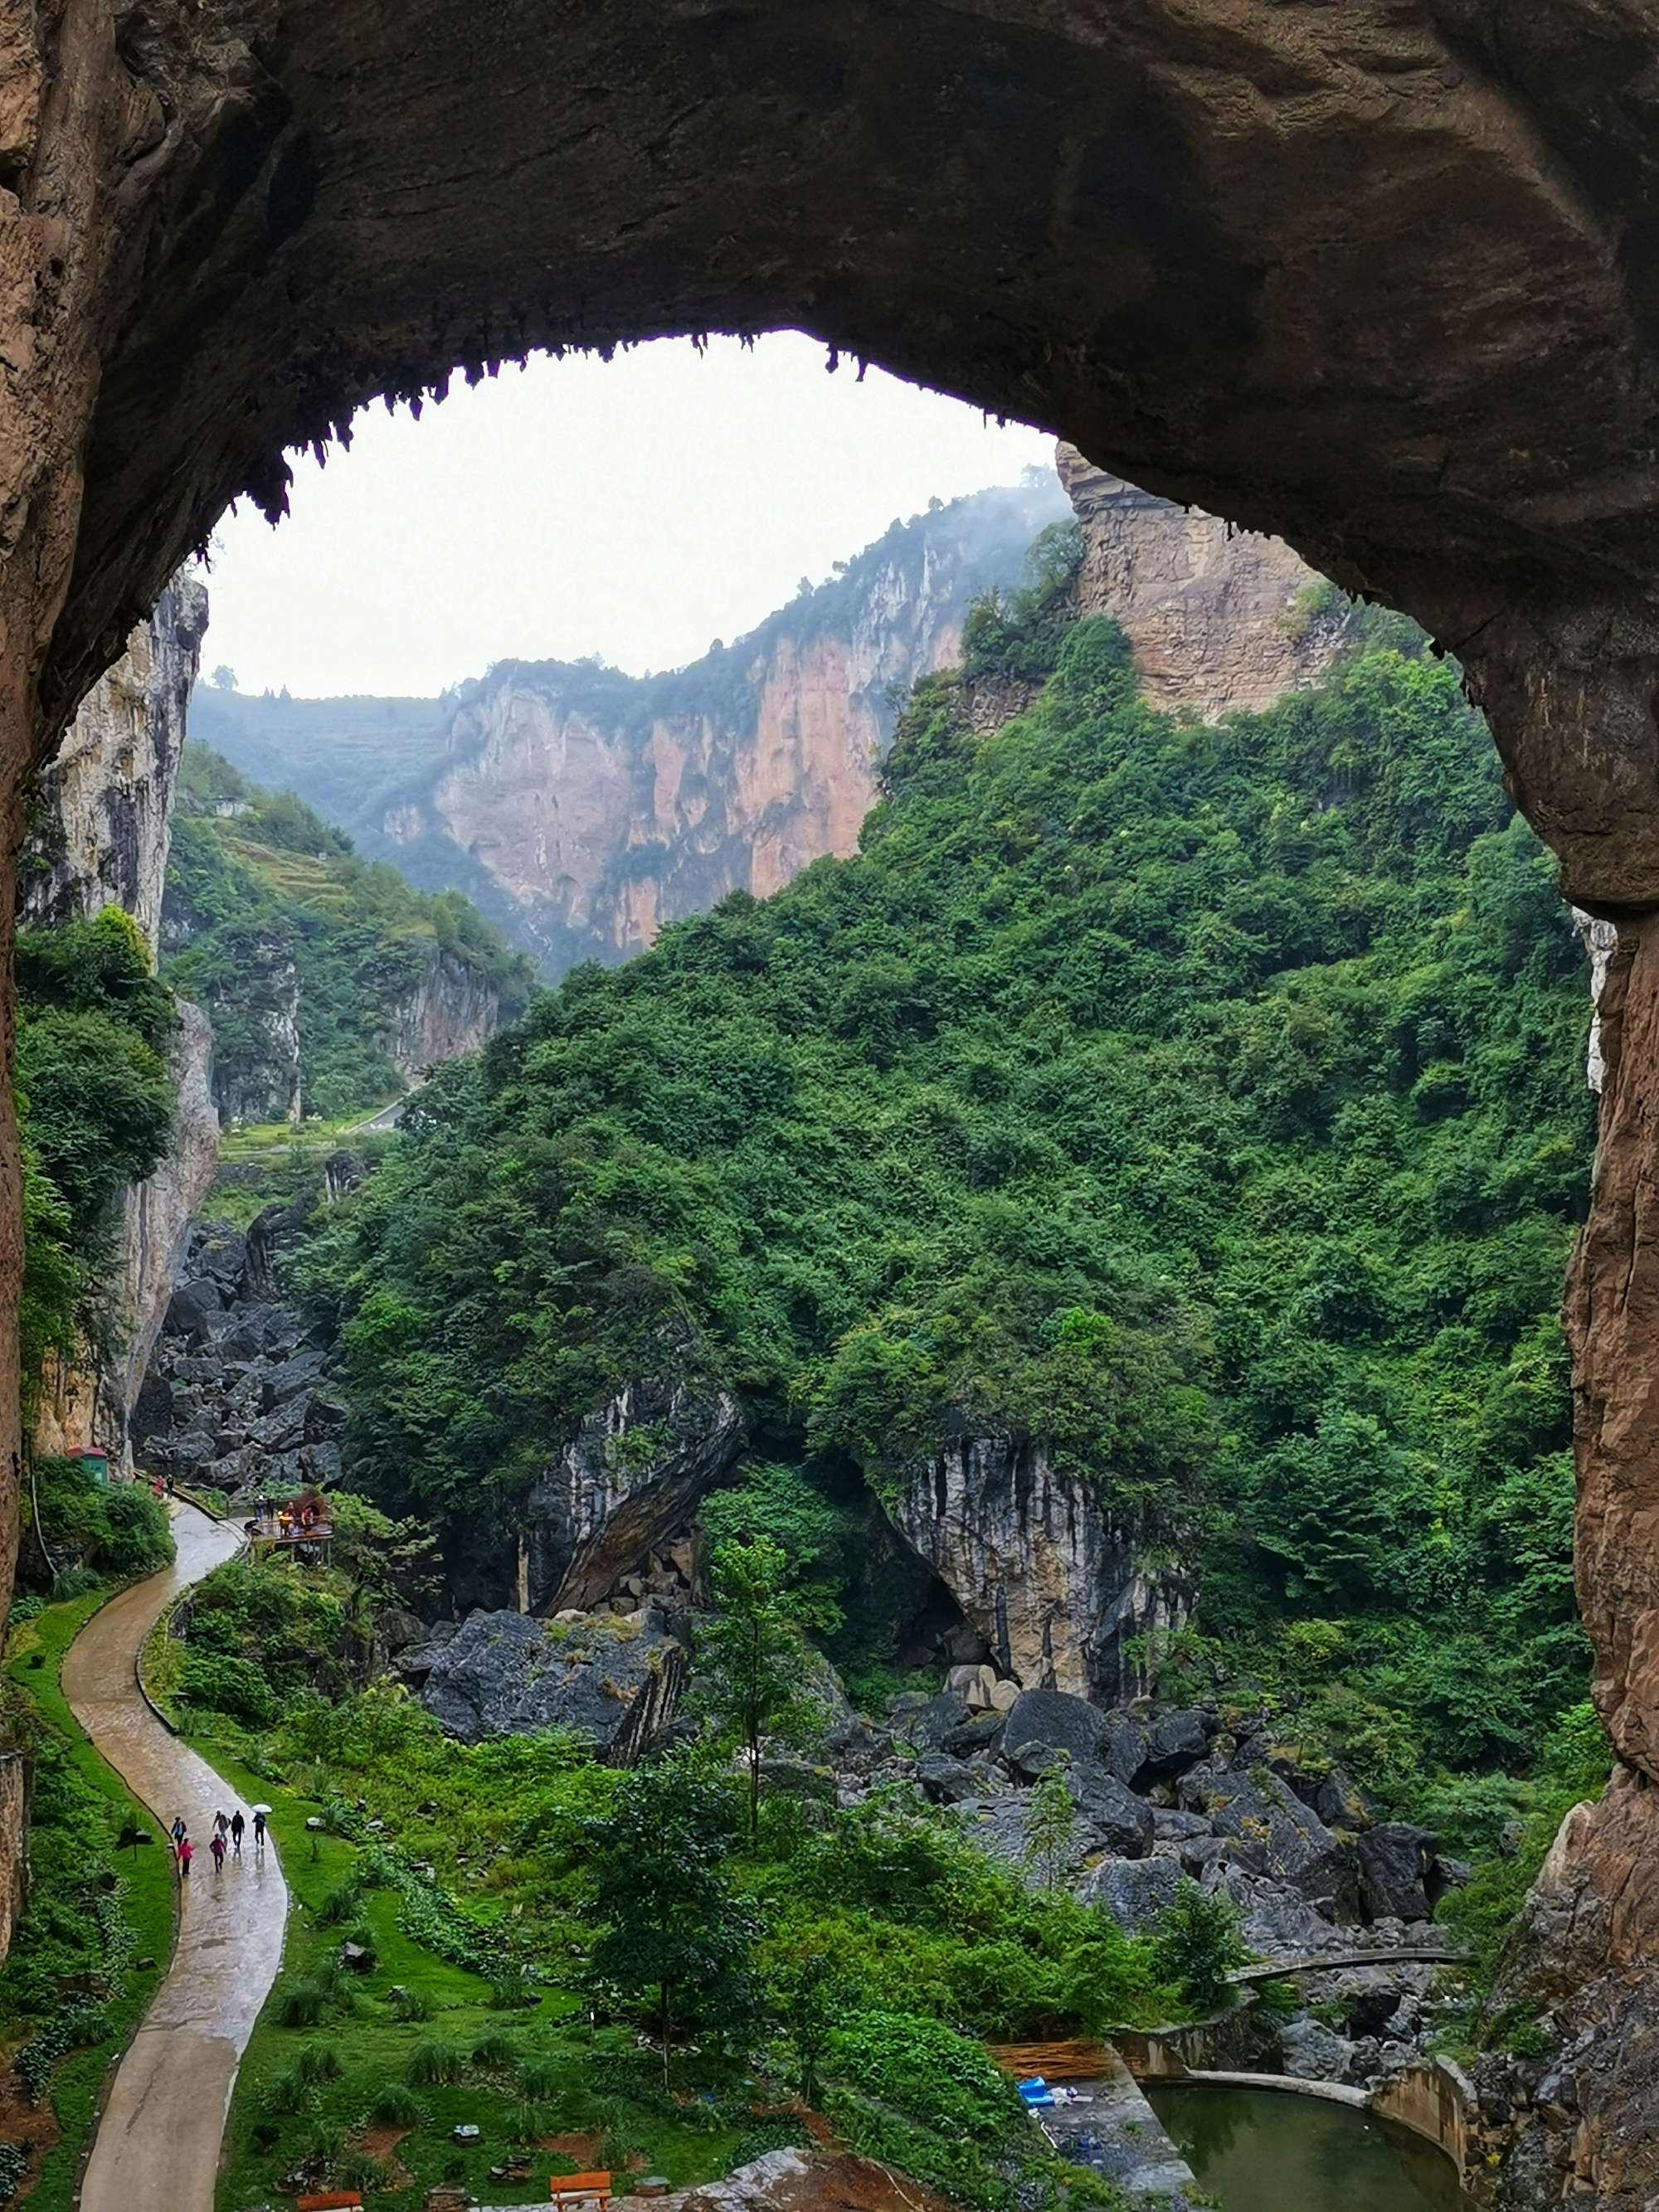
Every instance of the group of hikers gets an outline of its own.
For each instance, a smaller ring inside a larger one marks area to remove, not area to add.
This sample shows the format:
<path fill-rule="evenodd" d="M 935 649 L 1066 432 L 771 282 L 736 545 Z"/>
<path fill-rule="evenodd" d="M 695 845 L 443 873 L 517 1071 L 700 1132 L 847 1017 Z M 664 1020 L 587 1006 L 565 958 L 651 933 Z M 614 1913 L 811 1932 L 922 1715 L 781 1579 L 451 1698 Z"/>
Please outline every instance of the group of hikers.
<path fill-rule="evenodd" d="M 222 1872 L 228 1852 L 240 1859 L 249 1824 L 240 1807 L 231 1815 L 220 1809 L 215 1815 L 209 1844 L 216 1875 Z M 188 1833 L 185 1819 L 177 1815 L 170 1833 L 181 1880 L 189 1876 L 195 1848 Z M 266 1837 L 266 1814 L 264 1808 L 255 1808 L 251 1822 L 255 1856 L 263 1856 Z"/>

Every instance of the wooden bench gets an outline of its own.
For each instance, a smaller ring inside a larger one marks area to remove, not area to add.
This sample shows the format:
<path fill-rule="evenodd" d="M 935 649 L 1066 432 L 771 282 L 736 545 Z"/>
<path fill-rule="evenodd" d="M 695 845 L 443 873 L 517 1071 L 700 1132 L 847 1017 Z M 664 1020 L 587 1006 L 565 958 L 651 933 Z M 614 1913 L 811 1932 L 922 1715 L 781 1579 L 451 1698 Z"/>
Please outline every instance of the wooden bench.
<path fill-rule="evenodd" d="M 362 2200 L 360 2193 L 354 2191 L 335 2191 L 302 2196 L 297 2199 L 296 2212 L 362 2212 Z"/>
<path fill-rule="evenodd" d="M 612 2176 L 608 2171 L 552 2176 L 550 2185 L 550 2203 L 565 2212 L 604 2212 L 610 2202 Z"/>

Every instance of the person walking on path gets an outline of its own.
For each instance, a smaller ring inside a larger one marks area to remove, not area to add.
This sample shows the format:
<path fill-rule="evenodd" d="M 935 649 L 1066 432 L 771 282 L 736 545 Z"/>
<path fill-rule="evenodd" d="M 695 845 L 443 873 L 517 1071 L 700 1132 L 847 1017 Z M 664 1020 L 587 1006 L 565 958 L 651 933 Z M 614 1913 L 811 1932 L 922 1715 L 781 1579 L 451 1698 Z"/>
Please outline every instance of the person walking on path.
<path fill-rule="evenodd" d="M 222 1873 L 226 1856 L 226 1845 L 224 1835 L 216 1829 L 210 1839 L 210 1850 L 215 1865 L 216 1876 Z"/>
<path fill-rule="evenodd" d="M 228 1833 L 230 1825 L 229 1817 L 222 1808 L 216 1812 L 214 1825 L 215 1833 L 222 1843 Z"/>
<path fill-rule="evenodd" d="M 176 1816 L 170 1832 L 175 1853 L 185 1837 L 185 1825 L 181 1816 Z"/>
<path fill-rule="evenodd" d="M 246 1824 L 243 1814 L 239 1807 L 230 1820 L 230 1832 L 234 1855 L 240 1856 Z"/>
<path fill-rule="evenodd" d="M 187 1834 L 181 1837 L 177 1848 L 178 1863 L 181 1880 L 188 1878 L 193 1856 L 193 1847 Z"/>
<path fill-rule="evenodd" d="M 256 1810 L 253 1816 L 253 1826 L 256 1855 L 262 1855 L 264 1846 L 266 1826 L 266 1815 L 261 1811 Z"/>

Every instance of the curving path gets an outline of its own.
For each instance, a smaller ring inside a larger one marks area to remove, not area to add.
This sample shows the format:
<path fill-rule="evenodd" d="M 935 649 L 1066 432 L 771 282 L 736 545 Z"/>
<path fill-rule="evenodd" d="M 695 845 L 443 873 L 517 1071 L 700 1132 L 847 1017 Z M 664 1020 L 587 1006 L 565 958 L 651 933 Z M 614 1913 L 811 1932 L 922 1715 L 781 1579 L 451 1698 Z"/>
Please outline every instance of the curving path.
<path fill-rule="evenodd" d="M 240 1538 L 195 1508 L 176 1502 L 172 1511 L 178 1555 L 173 1566 L 124 1592 L 93 1616 L 69 1650 L 61 1680 L 70 1705 L 94 1746 L 166 1828 L 182 1813 L 198 1850 L 183 1901 L 173 1963 L 138 2032 L 118 2065 L 97 2131 L 81 2190 L 81 2212 L 211 2212 L 223 2127 L 240 2057 L 280 1966 L 289 1899 L 273 1846 L 256 1862 L 251 1839 L 216 1880 L 207 1845 L 215 1809 L 234 1810 L 235 1795 L 198 1756 L 168 1732 L 142 1698 L 136 1680 L 137 1657 L 150 1629 L 171 1600 L 235 1553 Z"/>

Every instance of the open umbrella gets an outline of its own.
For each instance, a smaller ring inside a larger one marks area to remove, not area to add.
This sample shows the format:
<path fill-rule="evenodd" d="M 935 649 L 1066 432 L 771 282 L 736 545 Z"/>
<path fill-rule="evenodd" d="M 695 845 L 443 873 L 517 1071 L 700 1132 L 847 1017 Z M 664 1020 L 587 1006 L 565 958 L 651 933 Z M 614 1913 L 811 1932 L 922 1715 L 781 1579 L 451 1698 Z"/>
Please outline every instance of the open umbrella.
<path fill-rule="evenodd" d="M 251 1809 L 256 1814 L 270 1815 L 273 1808 L 269 1804 L 261 1802 L 252 1806 Z"/>

